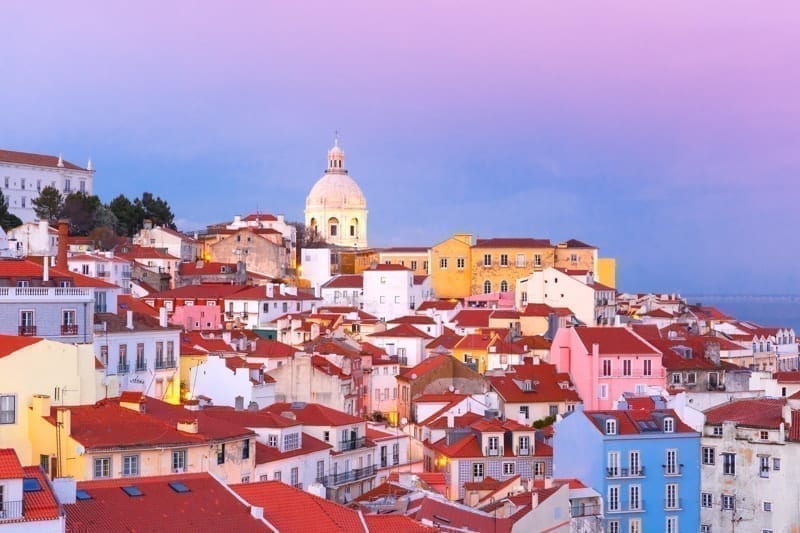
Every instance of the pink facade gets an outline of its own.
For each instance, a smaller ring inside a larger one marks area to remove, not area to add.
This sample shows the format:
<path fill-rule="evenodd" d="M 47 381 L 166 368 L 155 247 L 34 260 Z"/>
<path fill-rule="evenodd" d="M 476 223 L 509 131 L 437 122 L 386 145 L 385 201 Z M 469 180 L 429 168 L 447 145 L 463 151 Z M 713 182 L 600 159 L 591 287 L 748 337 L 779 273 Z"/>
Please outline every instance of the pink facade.
<path fill-rule="evenodd" d="M 187 330 L 217 330 L 222 329 L 223 325 L 220 308 L 219 306 L 199 305 L 180 305 L 175 307 L 173 312 L 169 319 L 170 324 L 182 326 Z"/>
<path fill-rule="evenodd" d="M 579 327 L 575 328 L 560 328 L 554 338 L 549 356 L 549 362 L 555 364 L 559 372 L 568 372 L 587 410 L 606 410 L 615 408 L 615 403 L 624 392 L 643 394 L 651 386 L 664 388 L 666 375 L 662 362 L 662 353 L 628 328 L 614 327 Z"/>

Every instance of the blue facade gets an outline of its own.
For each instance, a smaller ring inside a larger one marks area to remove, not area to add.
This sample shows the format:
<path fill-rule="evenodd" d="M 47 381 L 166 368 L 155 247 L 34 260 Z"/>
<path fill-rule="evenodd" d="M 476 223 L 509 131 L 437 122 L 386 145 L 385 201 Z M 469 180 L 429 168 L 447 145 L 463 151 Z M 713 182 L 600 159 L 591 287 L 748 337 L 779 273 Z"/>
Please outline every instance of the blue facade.
<path fill-rule="evenodd" d="M 637 411 L 633 417 L 626 411 L 598 411 L 586 412 L 578 410 L 556 424 L 554 440 L 554 478 L 577 478 L 603 495 L 605 532 L 625 532 L 639 532 L 662 531 L 670 533 L 700 531 L 699 501 L 700 495 L 700 434 L 683 426 L 671 410 Z"/>

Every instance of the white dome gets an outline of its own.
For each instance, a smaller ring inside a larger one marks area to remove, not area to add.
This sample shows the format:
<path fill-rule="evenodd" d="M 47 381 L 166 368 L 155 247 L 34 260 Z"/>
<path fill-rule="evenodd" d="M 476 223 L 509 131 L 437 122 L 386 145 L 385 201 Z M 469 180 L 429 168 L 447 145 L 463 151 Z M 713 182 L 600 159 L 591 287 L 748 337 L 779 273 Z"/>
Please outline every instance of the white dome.
<path fill-rule="evenodd" d="M 366 200 L 358 184 L 348 175 L 344 173 L 326 173 L 313 186 L 306 200 L 306 209 L 321 208 L 331 209 L 348 208 L 355 208 L 362 209 L 366 208 Z"/>

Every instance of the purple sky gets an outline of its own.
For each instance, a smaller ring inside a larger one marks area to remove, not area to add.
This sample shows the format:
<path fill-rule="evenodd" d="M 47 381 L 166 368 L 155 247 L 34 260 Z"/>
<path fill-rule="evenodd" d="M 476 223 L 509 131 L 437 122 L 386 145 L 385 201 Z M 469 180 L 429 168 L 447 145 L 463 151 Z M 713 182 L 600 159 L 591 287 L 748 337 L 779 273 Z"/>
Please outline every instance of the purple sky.
<path fill-rule="evenodd" d="M 526 236 L 585 240 L 618 259 L 620 289 L 739 293 L 800 293 L 795 239 L 800 158 L 800 5 L 796 1 L 618 2 L 475 2 L 469 1 L 403 2 L 225 2 L 200 10 L 195 2 L 61 2 L 40 6 L 14 0 L 0 3 L 3 25 L 0 147 L 56 154 L 83 165 L 91 155 L 97 170 L 96 192 L 106 202 L 121 192 L 132 197 L 149 190 L 169 200 L 183 230 L 261 210 L 301 220 L 305 196 L 322 171 L 334 131 L 339 129 L 350 172 L 367 194 L 371 245 L 429 245 L 466 230 L 480 236 Z"/>

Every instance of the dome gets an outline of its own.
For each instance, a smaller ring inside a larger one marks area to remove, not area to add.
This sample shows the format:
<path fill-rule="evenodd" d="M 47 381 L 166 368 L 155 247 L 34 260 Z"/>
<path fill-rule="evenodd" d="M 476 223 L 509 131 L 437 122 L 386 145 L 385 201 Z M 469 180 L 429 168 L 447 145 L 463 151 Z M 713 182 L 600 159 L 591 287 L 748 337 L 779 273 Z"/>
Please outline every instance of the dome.
<path fill-rule="evenodd" d="M 329 209 L 350 208 L 366 209 L 366 201 L 362 191 L 355 181 L 349 175 L 342 173 L 326 173 L 313 186 L 306 200 L 306 209 L 318 207 Z"/>

